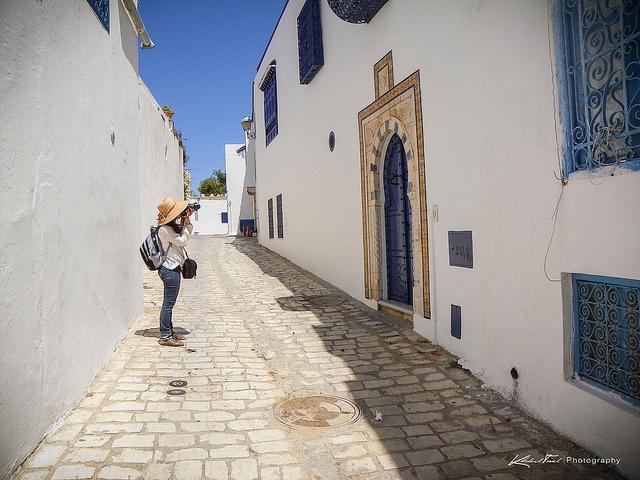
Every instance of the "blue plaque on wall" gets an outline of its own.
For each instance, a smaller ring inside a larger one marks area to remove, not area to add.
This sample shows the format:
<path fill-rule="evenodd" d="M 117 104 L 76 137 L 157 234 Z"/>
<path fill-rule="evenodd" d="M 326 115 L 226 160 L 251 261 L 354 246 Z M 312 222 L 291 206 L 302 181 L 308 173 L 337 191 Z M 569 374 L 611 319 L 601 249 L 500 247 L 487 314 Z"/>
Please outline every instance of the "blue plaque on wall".
<path fill-rule="evenodd" d="M 451 304 L 451 335 L 456 338 L 461 339 L 461 306 Z"/>
<path fill-rule="evenodd" d="M 473 268 L 473 256 L 472 231 L 448 231 L 449 251 L 449 261 L 451 266 L 454 266 L 468 268 Z"/>

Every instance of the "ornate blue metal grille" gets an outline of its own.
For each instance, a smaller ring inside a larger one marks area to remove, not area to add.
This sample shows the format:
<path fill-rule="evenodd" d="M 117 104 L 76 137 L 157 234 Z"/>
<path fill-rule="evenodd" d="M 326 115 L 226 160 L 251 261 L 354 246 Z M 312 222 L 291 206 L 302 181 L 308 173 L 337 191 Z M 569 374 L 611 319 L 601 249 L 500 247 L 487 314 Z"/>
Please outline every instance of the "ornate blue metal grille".
<path fill-rule="evenodd" d="M 228 212 L 221 212 L 221 223 L 226 224 L 224 223 L 228 223 Z"/>
<path fill-rule="evenodd" d="M 389 0 L 328 0 L 330 7 L 339 18 L 350 23 L 369 23 L 372 19 L 384 5 Z"/>
<path fill-rule="evenodd" d="M 277 220 L 277 228 L 278 238 L 283 238 L 283 215 L 282 198 L 282 194 L 278 194 L 276 198 Z"/>
<path fill-rule="evenodd" d="M 574 349 L 574 366 L 576 374 L 582 379 L 609 390 L 613 390 L 632 403 L 640 404 L 640 281 L 575 274 L 573 278 L 575 344 Z"/>
<path fill-rule="evenodd" d="M 298 37 L 299 69 L 300 84 L 309 84 L 319 70 L 324 64 L 321 21 L 319 0 L 307 0 L 304 5 L 297 19 Z"/>
<path fill-rule="evenodd" d="M 87 0 L 89 4 L 104 27 L 108 33 L 110 30 L 110 15 L 109 6 L 110 0 Z"/>
<path fill-rule="evenodd" d="M 268 200 L 268 214 L 269 230 L 268 228 L 269 234 L 269 238 L 274 238 L 274 233 L 273 204 L 273 200 L 272 198 Z"/>
<path fill-rule="evenodd" d="M 272 63 L 260 87 L 263 92 L 264 98 L 264 113 L 265 127 L 266 145 L 269 145 L 273 139 L 278 135 L 277 99 L 276 72 L 275 63 Z"/>
<path fill-rule="evenodd" d="M 562 42 L 558 68 L 566 109 L 563 113 L 565 128 L 565 175 L 577 170 L 589 170 L 603 166 L 620 165 L 636 169 L 640 166 L 640 0 L 561 0 L 561 34 Z"/>

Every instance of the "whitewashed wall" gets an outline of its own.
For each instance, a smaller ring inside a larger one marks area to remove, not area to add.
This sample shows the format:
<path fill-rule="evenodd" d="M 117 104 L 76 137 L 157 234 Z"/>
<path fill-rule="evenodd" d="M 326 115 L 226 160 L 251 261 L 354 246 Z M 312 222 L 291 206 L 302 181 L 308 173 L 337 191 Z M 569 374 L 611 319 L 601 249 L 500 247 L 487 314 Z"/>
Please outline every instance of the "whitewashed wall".
<path fill-rule="evenodd" d="M 6 478 L 66 410 L 72 407 L 107 361 L 137 315 L 142 313 L 142 263 L 137 250 L 156 214 L 155 206 L 163 196 L 182 197 L 181 157 L 176 139 L 161 117 L 154 100 L 137 76 L 137 36 L 119 0 L 111 0 L 111 34 L 106 32 L 85 0 L 43 2 L 32 0 L 4 0 L 0 4 L 0 215 L 3 225 L 0 234 L 0 328 L 3 332 L 0 362 L 0 478 Z"/>
<path fill-rule="evenodd" d="M 256 170 L 255 139 L 245 134 L 246 150 L 245 154 L 246 162 L 246 170 L 245 174 L 247 187 L 253 187 L 254 193 L 256 186 Z M 254 229 L 255 231 L 259 230 L 259 223 L 257 207 L 255 200 L 256 199 L 255 195 L 250 195 L 251 213 L 251 217 L 248 218 L 254 218 Z M 251 124 L 254 129 L 255 122 Z M 252 137 L 255 132 L 252 130 Z"/>
<path fill-rule="evenodd" d="M 562 285 L 545 280 L 543 262 L 553 223 L 551 219 L 560 190 L 554 126 L 554 103 L 550 65 L 547 1 L 537 0 L 474 0 L 450 2 L 419 0 L 389 1 L 367 26 L 348 24 L 333 14 L 325 0 L 320 1 L 325 64 L 309 85 L 299 85 L 296 19 L 304 0 L 290 0 L 255 78 L 255 101 L 258 215 L 261 220 L 260 242 L 375 308 L 375 303 L 364 299 L 358 112 L 374 100 L 372 66 L 392 49 L 396 84 L 420 69 L 424 128 L 428 213 L 437 204 L 440 221 L 428 224 L 433 319 L 415 318 L 415 330 L 454 352 L 490 386 L 519 402 L 526 410 L 602 456 L 622 457 L 621 471 L 640 476 L 637 442 L 640 420 L 637 409 L 617 406 L 564 380 Z M 558 227 L 549 258 L 549 274 L 557 280 L 562 272 L 577 272 L 639 279 L 640 205 L 640 172 L 610 177 L 596 187 L 584 178 L 572 178 L 565 190 L 559 213 Z M 276 59 L 279 135 L 265 148 L 263 96 L 258 86 L 270 61 Z M 474 270 L 449 267 L 448 230 L 473 230 Z M 284 239 L 267 238 L 267 200 L 283 193 Z M 462 306 L 462 340 L 450 336 L 450 304 Z M 336 136 L 335 152 L 329 152 L 327 137 L 332 129 Z M 520 371 L 517 385 L 509 373 L 513 366 Z"/>
<path fill-rule="evenodd" d="M 247 175 L 247 171 L 251 176 L 255 175 L 253 171 L 247 170 L 246 155 L 243 151 L 239 154 L 237 150 L 244 146 L 243 144 L 225 144 L 225 165 L 227 176 L 227 191 L 229 215 L 229 235 L 235 235 L 242 234 L 239 230 L 240 223 L 240 219 L 253 219 L 253 201 L 251 196 L 247 192 L 246 186 L 253 185 Z"/>
<path fill-rule="evenodd" d="M 225 197 L 209 199 L 201 198 L 199 202 L 201 207 L 198 211 L 191 216 L 191 222 L 194 226 L 193 231 L 193 235 L 216 235 L 227 234 L 229 230 L 229 223 L 222 223 L 222 213 L 227 211 L 227 200 Z"/>
<path fill-rule="evenodd" d="M 138 178 L 142 207 L 140 214 L 142 218 L 140 236 L 144 239 L 149 233 L 149 226 L 157 224 L 157 205 L 164 197 L 169 197 L 179 200 L 184 200 L 183 177 L 183 152 L 171 130 L 170 121 L 163 114 L 160 107 L 143 81 L 139 78 L 139 111 L 138 140 L 139 144 L 138 165 L 139 169 Z"/>

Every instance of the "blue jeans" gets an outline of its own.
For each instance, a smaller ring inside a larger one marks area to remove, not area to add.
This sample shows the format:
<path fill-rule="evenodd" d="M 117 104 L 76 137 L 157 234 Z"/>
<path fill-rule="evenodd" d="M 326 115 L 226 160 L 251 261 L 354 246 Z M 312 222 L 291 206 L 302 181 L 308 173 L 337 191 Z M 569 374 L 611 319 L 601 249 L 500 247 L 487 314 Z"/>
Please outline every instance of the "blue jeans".
<path fill-rule="evenodd" d="M 181 279 L 181 272 L 171 270 L 163 266 L 157 271 L 164 285 L 164 295 L 163 304 L 160 313 L 160 335 L 161 339 L 166 340 L 170 339 L 173 334 L 172 311 L 177 299 L 180 287 Z"/>

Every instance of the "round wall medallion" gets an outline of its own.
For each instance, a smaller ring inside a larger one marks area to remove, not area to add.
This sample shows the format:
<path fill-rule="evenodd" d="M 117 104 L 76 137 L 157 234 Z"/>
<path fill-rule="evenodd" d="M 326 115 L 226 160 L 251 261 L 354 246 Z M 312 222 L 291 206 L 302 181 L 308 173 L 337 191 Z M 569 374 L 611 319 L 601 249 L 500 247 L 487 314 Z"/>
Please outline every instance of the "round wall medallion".
<path fill-rule="evenodd" d="M 309 428 L 329 428 L 342 426 L 354 423 L 361 417 L 361 409 L 351 400 L 331 395 L 311 395 L 308 396 L 289 398 L 277 404 L 274 408 L 274 414 L 277 420 L 290 427 Z"/>
<path fill-rule="evenodd" d="M 335 135 L 333 131 L 331 131 L 329 135 L 329 148 L 331 152 L 333 152 L 335 147 Z"/>

